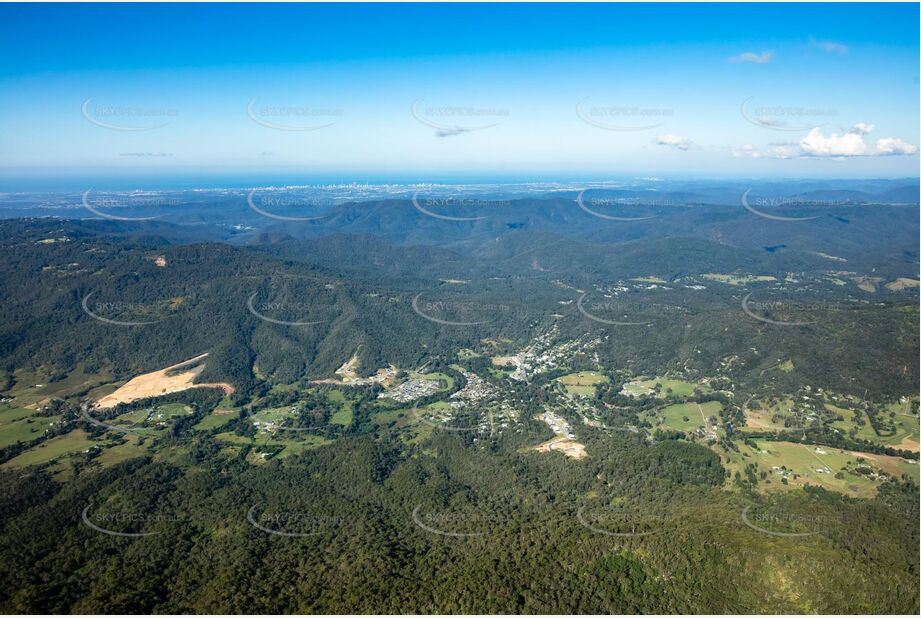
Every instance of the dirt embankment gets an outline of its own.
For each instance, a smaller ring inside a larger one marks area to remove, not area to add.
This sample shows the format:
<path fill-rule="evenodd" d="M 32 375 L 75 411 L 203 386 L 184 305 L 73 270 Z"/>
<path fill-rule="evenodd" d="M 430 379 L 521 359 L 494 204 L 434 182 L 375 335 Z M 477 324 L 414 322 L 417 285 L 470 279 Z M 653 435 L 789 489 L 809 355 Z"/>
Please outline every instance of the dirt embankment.
<path fill-rule="evenodd" d="M 160 370 L 134 377 L 115 391 L 96 402 L 97 407 L 101 409 L 110 408 L 122 403 L 128 403 L 141 399 L 158 396 L 194 388 L 209 388 L 214 387 L 221 388 L 227 395 L 234 392 L 233 386 L 227 383 L 203 383 L 193 384 L 194 380 L 205 367 L 203 360 L 209 355 L 206 353 Z"/>

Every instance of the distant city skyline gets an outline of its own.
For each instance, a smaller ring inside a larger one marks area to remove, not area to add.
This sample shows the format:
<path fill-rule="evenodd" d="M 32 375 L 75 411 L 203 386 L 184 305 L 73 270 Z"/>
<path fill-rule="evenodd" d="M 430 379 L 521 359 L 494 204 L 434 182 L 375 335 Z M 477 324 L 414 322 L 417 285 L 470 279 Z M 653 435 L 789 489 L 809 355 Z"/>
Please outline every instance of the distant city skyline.
<path fill-rule="evenodd" d="M 20 180 L 80 184 L 80 178 L 191 179 L 195 177 L 394 181 L 609 178 L 649 174 L 664 177 L 916 177 L 919 171 L 918 4 L 776 5 L 728 4 L 700 7 L 681 5 L 234 5 L 62 5 L 49 12 L 42 6 L 2 5 L 0 13 L 8 34 L 0 42 L 0 172 L 6 191 Z"/>

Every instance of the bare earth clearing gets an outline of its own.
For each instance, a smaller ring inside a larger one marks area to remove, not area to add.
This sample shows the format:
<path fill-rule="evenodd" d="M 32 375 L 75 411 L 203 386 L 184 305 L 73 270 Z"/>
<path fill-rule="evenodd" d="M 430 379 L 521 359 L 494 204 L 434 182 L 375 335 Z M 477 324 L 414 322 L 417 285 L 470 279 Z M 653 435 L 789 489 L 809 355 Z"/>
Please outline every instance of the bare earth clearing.
<path fill-rule="evenodd" d="M 359 361 L 358 353 L 357 352 L 334 373 L 342 378 L 338 380 L 330 378 L 309 381 L 314 384 L 325 384 L 349 386 L 354 386 L 378 383 L 386 387 L 391 385 L 398 371 L 396 367 L 392 366 L 379 369 L 375 375 L 365 378 L 361 378 L 357 372 Z"/>
<path fill-rule="evenodd" d="M 193 384 L 194 380 L 204 368 L 204 363 L 200 362 L 208 355 L 206 353 L 160 370 L 134 377 L 115 391 L 99 400 L 96 405 L 101 409 L 113 407 L 120 403 L 129 403 L 137 400 L 181 391 L 193 388 L 202 388 L 217 387 L 223 389 L 226 395 L 233 393 L 234 389 L 229 383 L 207 383 Z M 182 371 L 183 367 L 193 365 L 187 371 Z"/>
<path fill-rule="evenodd" d="M 583 444 L 575 440 L 564 437 L 556 437 L 546 442 L 535 446 L 533 449 L 539 452 L 547 452 L 556 451 L 561 452 L 567 456 L 574 459 L 582 459 L 588 455 Z"/>

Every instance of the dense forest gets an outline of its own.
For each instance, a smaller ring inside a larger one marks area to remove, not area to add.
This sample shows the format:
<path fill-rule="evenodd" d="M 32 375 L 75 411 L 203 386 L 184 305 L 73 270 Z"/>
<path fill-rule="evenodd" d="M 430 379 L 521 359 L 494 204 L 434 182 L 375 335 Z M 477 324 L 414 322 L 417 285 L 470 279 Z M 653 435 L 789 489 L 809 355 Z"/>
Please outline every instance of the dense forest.
<path fill-rule="evenodd" d="M 918 488 L 892 483 L 874 500 L 853 500 L 819 490 L 772 499 L 720 491 L 724 470 L 708 448 L 669 440 L 652 448 L 625 436 L 593 439 L 590 448 L 600 455 L 582 463 L 510 453 L 499 445 L 471 449 L 460 436 L 441 433 L 422 449 L 364 435 L 340 441 L 304 456 L 259 467 L 217 460 L 205 439 L 174 463 L 139 458 L 61 486 L 42 472 L 0 474 L 3 517 L 0 608 L 8 612 L 188 612 L 219 613 L 404 612 L 659 613 L 874 612 L 911 613 L 918 607 Z M 136 536 L 103 534 L 85 524 L 85 519 L 107 530 Z M 768 534 L 764 531 L 804 534 L 794 537 Z M 268 533 L 251 522 L 288 535 Z M 744 524 L 755 520 L 761 531 Z"/>
<path fill-rule="evenodd" d="M 431 247 L 405 248 L 349 236 L 238 247 L 217 243 L 173 244 L 161 237 L 100 235 L 83 224 L 64 222 L 5 222 L 0 228 L 0 239 L 9 256 L 0 279 L 0 303 L 7 318 L 0 327 L 0 354 L 5 370 L 36 369 L 51 381 L 81 367 L 87 372 L 108 371 L 117 379 L 163 367 L 208 351 L 210 358 L 201 381 L 229 381 L 245 396 L 259 383 L 253 366 L 272 383 L 328 375 L 357 352 L 366 375 L 389 364 L 409 368 L 488 340 L 508 340 L 504 353 L 520 348 L 551 325 L 569 337 L 600 336 L 602 361 L 641 373 L 677 367 L 710 375 L 735 355 L 734 381 L 743 385 L 761 383 L 765 368 L 787 357 L 799 368 L 794 374 L 771 376 L 781 387 L 814 382 L 840 391 L 885 397 L 894 392 L 912 392 L 918 383 L 917 288 L 895 293 L 882 289 L 872 303 L 827 280 L 808 257 L 794 273 L 809 285 L 724 285 L 700 278 L 710 272 L 752 272 L 784 282 L 793 267 L 792 258 L 750 252 L 699 239 L 673 238 L 618 246 L 618 251 L 563 238 L 548 244 L 544 236 L 513 234 L 517 253 L 507 258 L 479 257 Z M 782 329 L 747 317 L 741 309 L 744 293 L 757 292 L 760 304 L 794 302 L 807 307 L 804 326 Z M 673 284 L 629 291 L 612 310 L 604 309 L 605 291 L 597 286 L 653 275 Z M 602 320 L 629 312 L 641 327 L 613 328 Z M 602 306 L 601 321 L 588 318 L 576 303 L 585 295 L 585 307 Z M 38 242 L 56 234 L 69 241 L 47 244 Z M 467 325 L 448 329 L 438 320 Z M 704 290 L 689 290 L 689 285 L 701 283 Z"/>
<path fill-rule="evenodd" d="M 0 240 L 7 258 L 0 267 L 0 355 L 4 398 L 44 381 L 52 385 L 85 376 L 65 397 L 42 401 L 36 417 L 57 419 L 42 432 L 0 448 L 0 610 L 29 613 L 916 613 L 919 605 L 918 486 L 905 475 L 878 477 L 878 492 L 857 498 L 810 485 L 795 491 L 764 491 L 752 464 L 732 475 L 721 456 L 759 438 L 909 457 L 917 455 L 818 425 L 801 431 L 736 433 L 747 400 L 825 390 L 861 400 L 874 432 L 886 434 L 885 406 L 918 389 L 918 289 L 860 290 L 867 281 L 831 271 L 799 235 L 800 250 L 750 249 L 708 237 L 727 213 L 718 213 L 692 237 L 633 228 L 615 241 L 597 229 L 566 235 L 520 225 L 488 241 L 495 228 L 449 232 L 417 245 L 394 229 L 375 236 L 266 233 L 229 242 L 212 228 L 56 220 L 8 221 L 0 224 Z M 636 376 L 678 375 L 701 387 L 668 402 L 720 405 L 721 451 L 689 439 L 687 432 L 655 428 L 645 414 L 663 406 L 661 384 L 645 395 L 625 395 L 624 384 Z M 206 353 L 198 383 L 229 382 L 234 393 L 207 387 L 144 399 L 87 414 L 90 391 Z M 591 428 L 567 398 L 562 409 L 589 455 L 581 459 L 533 449 L 555 435 L 537 416 L 560 401 L 563 373 L 596 368 L 603 380 L 591 399 L 604 423 Z M 447 403 L 470 384 L 464 369 L 483 377 L 516 408 L 517 424 L 502 431 L 478 432 L 476 410 L 455 412 L 451 428 L 407 424 L 420 407 Z M 333 377 L 354 355 L 361 378 L 393 365 L 401 378 L 424 366 L 446 385 L 406 406 L 380 401 L 383 385 L 311 382 Z M 566 363 L 523 381 L 511 380 L 490 358 L 516 354 L 542 341 L 575 346 Z M 292 424 L 309 428 L 309 448 L 279 456 L 289 442 L 263 444 L 253 419 L 283 408 L 297 415 Z M 71 457 L 69 466 L 7 466 L 29 449 L 78 432 L 95 443 Z M 175 405 L 183 414 L 139 438 L 113 424 L 116 418 Z M 880 252 L 861 261 L 883 277 L 903 276 L 908 256 Z M 372 215 L 343 208 L 369 229 L 396 203 Z M 122 460 L 105 459 L 107 448 L 138 447 Z M 347 399 L 349 421 L 333 422 Z M 553 202 L 534 216 L 552 218 Z M 846 225 L 828 216 L 820 225 Z"/>

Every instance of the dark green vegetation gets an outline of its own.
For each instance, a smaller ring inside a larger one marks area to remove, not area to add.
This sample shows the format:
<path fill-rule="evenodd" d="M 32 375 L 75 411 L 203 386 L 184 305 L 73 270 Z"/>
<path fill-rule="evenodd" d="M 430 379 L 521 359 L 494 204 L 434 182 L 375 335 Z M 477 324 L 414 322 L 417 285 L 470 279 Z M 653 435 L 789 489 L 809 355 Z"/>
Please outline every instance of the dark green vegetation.
<path fill-rule="evenodd" d="M 417 450 L 368 436 L 340 442 L 282 462 L 253 467 L 242 461 L 214 460 L 203 443 L 196 468 L 140 459 L 61 485 L 42 473 L 4 473 L 0 478 L 4 520 L 1 607 L 6 611 L 61 612 L 671 612 L 911 612 L 917 605 L 917 497 L 915 488 L 892 485 L 876 499 L 855 501 L 817 490 L 770 501 L 720 491 L 722 473 L 717 459 L 704 447 L 671 441 L 652 447 L 627 437 L 592 440 L 588 448 L 605 455 L 581 462 L 511 454 L 494 447 L 472 448 L 459 437 L 441 433 Z M 741 514 L 748 505 L 747 519 L 770 531 L 815 533 L 804 537 L 773 536 L 744 525 Z M 151 536 L 122 537 L 99 533 L 80 521 L 85 508 L 89 521 L 108 530 Z M 266 533 L 246 521 L 251 508 L 254 521 L 270 529 L 310 535 L 295 537 Z M 609 536 L 603 532 L 644 532 L 639 536 Z M 443 536 L 424 527 L 469 536 Z"/>
<path fill-rule="evenodd" d="M 38 368 L 46 381 L 63 378 L 82 364 L 87 373 L 106 371 L 125 378 L 210 351 L 207 368 L 198 381 L 229 381 L 245 396 L 259 386 L 252 365 L 271 381 L 287 383 L 304 377 L 328 376 L 357 350 L 364 374 L 389 364 L 414 368 L 434 356 L 453 356 L 458 348 L 474 348 L 484 339 L 507 338 L 515 350 L 552 324 L 569 338 L 614 330 L 579 313 L 575 304 L 585 291 L 584 308 L 597 317 L 650 323 L 644 328 L 619 328 L 599 351 L 607 362 L 644 375 L 680 368 L 711 375 L 733 356 L 731 379 L 755 386 L 767 380 L 788 391 L 806 382 L 874 398 L 914 391 L 917 383 L 917 288 L 869 293 L 830 281 L 829 262 L 806 251 L 781 255 L 750 247 L 734 247 L 696 238 L 654 238 L 609 245 L 516 230 L 471 252 L 427 246 L 397 247 L 375 237 L 332 236 L 313 241 L 285 240 L 243 248 L 220 244 L 170 244 L 169 238 L 183 238 L 188 229 L 136 224 L 126 240 L 126 223 L 11 222 L 0 225 L 0 242 L 8 256 L 0 283 L 5 318 L 0 333 L 0 354 L 7 372 Z M 757 303 L 797 303 L 807 308 L 778 318 L 811 323 L 795 328 L 776 327 L 744 315 L 740 302 L 749 291 Z M 884 280 L 915 274 L 903 251 L 888 244 L 873 265 Z M 603 294 L 607 287 L 653 274 L 669 283 L 652 289 L 638 283 L 612 307 Z M 771 275 L 777 280 L 743 287 L 707 280 L 704 273 L 737 272 Z M 421 318 L 411 309 L 415 298 L 422 309 L 433 308 L 435 318 L 474 325 L 453 328 Z M 124 328 L 91 318 L 81 307 L 83 300 L 92 312 L 105 319 L 149 324 Z M 250 299 L 255 310 L 272 319 L 309 325 L 287 326 L 262 320 L 247 310 Z M 797 372 L 771 371 L 783 360 L 792 360 Z M 908 213 L 898 209 L 877 216 L 889 220 Z M 70 241 L 44 244 L 40 240 L 59 237 Z M 168 266 L 157 266 L 153 258 L 163 255 Z"/>
<path fill-rule="evenodd" d="M 914 613 L 918 612 L 918 477 L 899 473 L 918 459 L 907 447 L 917 442 L 918 288 L 887 289 L 884 283 L 917 275 L 917 212 L 898 207 L 837 213 L 803 226 L 772 227 L 731 209 L 661 211 L 656 221 L 610 225 L 548 199 L 480 224 L 453 223 L 425 217 L 403 202 L 342 206 L 325 237 L 312 224 L 275 226 L 239 238 L 214 226 L 42 220 L 1 223 L 0 331 L 0 460 L 0 609 L 11 612 L 704 613 Z M 228 382 L 237 390 L 229 397 L 216 387 L 190 390 L 103 410 L 86 408 L 125 380 L 208 352 L 198 383 Z M 842 467 L 839 492 L 776 474 L 752 464 L 774 442 L 770 462 L 788 452 L 802 459 L 783 465 L 815 467 L 820 446 L 858 451 L 868 458 L 834 455 Z M 554 434 L 537 416 L 550 409 L 566 420 L 588 455 L 582 460 L 533 449 Z M 437 387 L 409 403 L 379 396 L 390 386 L 367 379 L 391 365 L 397 386 L 436 374 Z M 515 356 L 543 365 L 523 378 L 491 358 Z M 590 371 L 598 384 L 566 390 L 565 376 Z M 742 299 L 751 292 L 755 315 L 795 326 L 760 321 L 743 312 Z M 899 460 L 887 468 L 871 463 L 873 454 Z M 847 257 L 844 267 L 815 253 Z M 623 388 L 628 383 L 648 384 L 650 392 Z M 354 375 L 341 368 L 355 355 Z"/>

